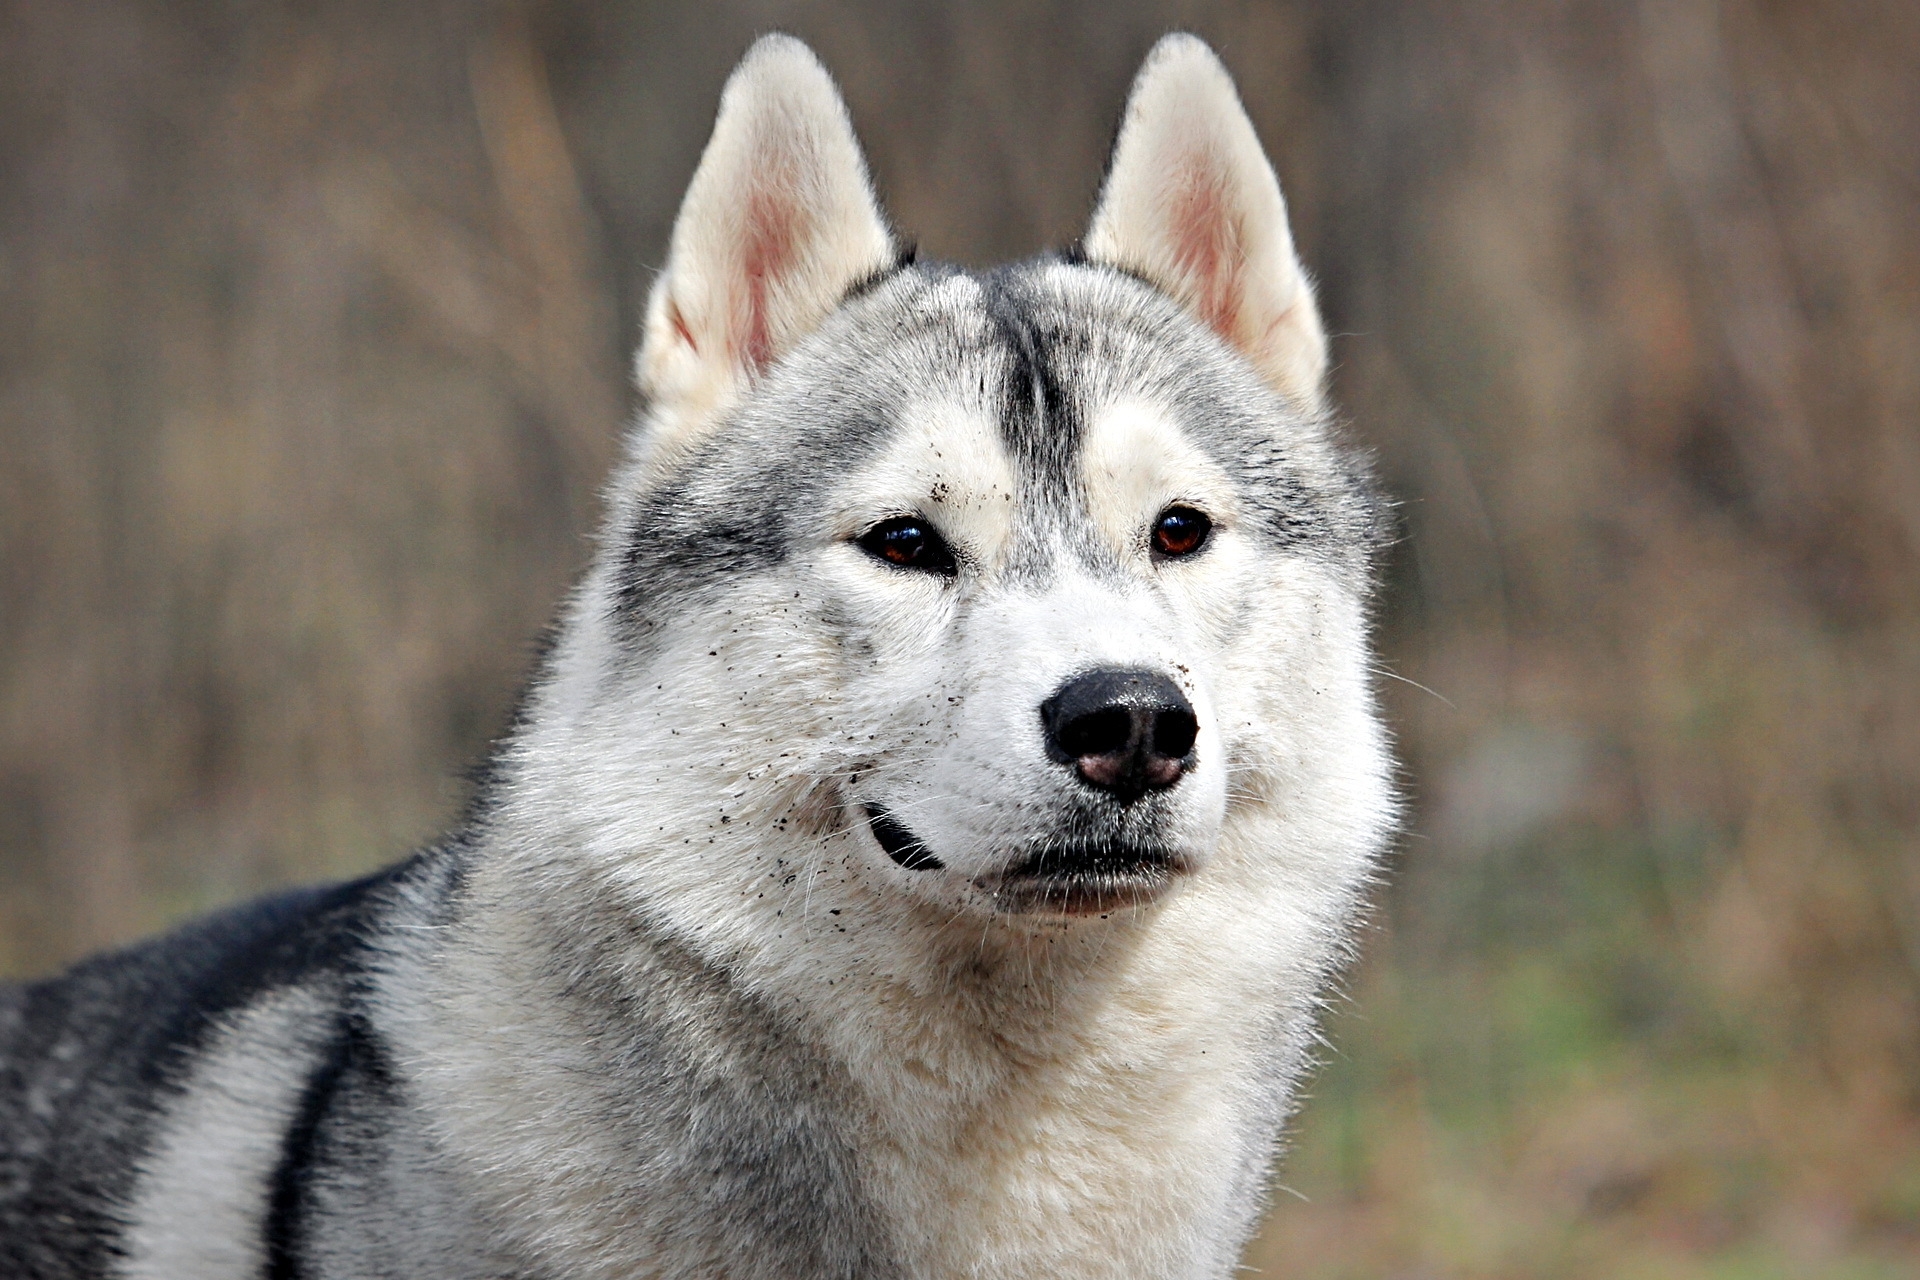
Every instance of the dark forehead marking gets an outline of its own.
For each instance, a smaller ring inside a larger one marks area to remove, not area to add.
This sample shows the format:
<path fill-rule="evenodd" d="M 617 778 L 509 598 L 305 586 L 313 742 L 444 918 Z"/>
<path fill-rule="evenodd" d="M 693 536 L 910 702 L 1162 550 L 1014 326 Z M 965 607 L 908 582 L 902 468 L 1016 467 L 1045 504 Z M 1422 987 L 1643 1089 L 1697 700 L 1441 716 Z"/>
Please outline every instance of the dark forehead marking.
<path fill-rule="evenodd" d="M 1086 431 L 1088 365 L 1099 337 L 1091 326 L 1104 322 L 1076 307 L 1040 278 L 1050 261 L 1006 267 L 978 277 L 983 310 L 1007 358 L 1000 426 L 1002 439 L 1024 492 L 1011 557 L 1003 569 L 1010 577 L 1038 583 L 1051 576 L 1054 553 L 1063 550 L 1086 570 L 1103 577 L 1123 577 L 1124 567 L 1087 520 L 1085 494 L 1078 466 Z"/>
<path fill-rule="evenodd" d="M 1073 386 L 1075 345 L 1057 307 L 1049 304 L 1027 278 L 1032 268 L 1018 264 L 979 276 L 984 312 L 1008 356 L 1000 425 L 1002 437 L 1019 473 L 1043 491 L 1056 496 L 1074 491 L 1074 466 L 1084 435 L 1083 414 Z"/>

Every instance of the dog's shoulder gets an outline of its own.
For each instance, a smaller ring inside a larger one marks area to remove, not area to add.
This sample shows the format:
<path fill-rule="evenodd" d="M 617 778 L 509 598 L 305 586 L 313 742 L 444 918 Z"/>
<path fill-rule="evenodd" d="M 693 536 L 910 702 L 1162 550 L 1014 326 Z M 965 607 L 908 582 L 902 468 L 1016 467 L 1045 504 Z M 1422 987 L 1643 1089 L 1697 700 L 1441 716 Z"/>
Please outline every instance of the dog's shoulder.
<path fill-rule="evenodd" d="M 0 1152 L 0 1239 L 24 1253 L 8 1259 L 12 1274 L 93 1274 L 86 1262 L 70 1272 L 75 1259 L 104 1263 L 120 1233 L 134 1174 L 171 1099 L 186 1087 L 222 1028 L 280 993 L 302 993 L 309 1016 L 324 1019 L 342 1008 L 388 918 L 427 874 L 419 857 L 357 881 L 297 889 L 233 907 L 158 938 L 87 960 L 61 975 L 0 989 Z M 292 1074 L 304 1068 L 296 1043 L 288 1042 L 285 1065 Z"/>

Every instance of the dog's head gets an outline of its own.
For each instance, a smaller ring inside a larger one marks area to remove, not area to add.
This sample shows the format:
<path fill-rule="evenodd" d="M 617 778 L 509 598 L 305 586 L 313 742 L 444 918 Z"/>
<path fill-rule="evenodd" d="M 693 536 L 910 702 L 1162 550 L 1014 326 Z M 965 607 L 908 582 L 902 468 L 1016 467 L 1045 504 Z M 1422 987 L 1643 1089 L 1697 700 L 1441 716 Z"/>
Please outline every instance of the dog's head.
<path fill-rule="evenodd" d="M 1279 186 L 1223 67 L 1197 39 L 1169 36 L 1138 76 L 1096 214 L 1081 251 L 982 274 L 908 262 L 879 214 L 844 107 L 823 68 L 797 40 L 770 36 L 735 71 L 653 293 L 637 372 L 649 406 L 615 500 L 609 547 L 584 599 L 609 600 L 594 680 L 624 681 L 615 733 L 647 738 L 649 787 L 683 776 L 711 797 L 686 844 L 806 825 L 794 795 L 811 795 L 835 873 L 957 908 L 1021 914 L 1103 914 L 1149 901 L 1214 861 L 1237 821 L 1287 823 L 1306 841 L 1378 812 L 1382 755 L 1366 681 L 1364 605 L 1374 510 L 1358 471 L 1329 438 L 1321 401 L 1326 345 L 1309 282 L 1294 254 Z M 768 876 L 819 875 L 775 860 Z"/>

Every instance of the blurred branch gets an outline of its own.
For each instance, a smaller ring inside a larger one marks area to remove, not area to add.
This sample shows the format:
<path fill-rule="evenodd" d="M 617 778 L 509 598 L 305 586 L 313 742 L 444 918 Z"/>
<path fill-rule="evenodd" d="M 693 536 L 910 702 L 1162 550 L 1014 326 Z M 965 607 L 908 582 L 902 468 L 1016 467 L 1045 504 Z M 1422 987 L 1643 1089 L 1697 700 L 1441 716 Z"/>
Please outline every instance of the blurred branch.
<path fill-rule="evenodd" d="M 507 17 L 492 36 L 475 44 L 469 63 L 472 90 L 483 139 L 509 227 L 509 250 L 525 269 L 533 287 L 531 315 L 522 320 L 531 349 L 522 357 L 543 389 L 544 398 L 568 426 L 575 448 L 598 461 L 606 456 L 609 436 L 620 416 L 619 382 L 609 382 L 604 360 L 621 345 L 613 332 L 614 310 L 603 289 L 598 235 L 573 167 L 542 63 L 518 14 Z"/>
<path fill-rule="evenodd" d="M 440 330 L 446 340 L 510 371 L 518 395 L 552 422 L 565 455 L 566 474 L 588 480 L 599 475 L 610 452 L 623 410 L 613 306 L 602 288 L 598 236 L 578 183 L 537 53 L 518 21 L 476 42 L 469 59 L 471 93 L 493 179 L 501 233 L 482 237 L 412 194 L 387 164 L 362 158 L 332 164 L 322 180 L 328 214 Z"/>
<path fill-rule="evenodd" d="M 1643 0 L 1639 7 L 1641 61 L 1652 85 L 1656 137 L 1692 235 L 1692 247 L 1717 302 L 1709 311 L 1718 324 L 1740 397 L 1764 439 L 1742 442 L 1741 458 L 1757 482 L 1762 510 L 1773 518 L 1803 516 L 1813 494 L 1807 481 L 1818 469 L 1806 408 L 1798 383 L 1807 343 L 1787 245 L 1775 218 L 1742 118 L 1739 99 L 1724 45 L 1717 0 Z"/>

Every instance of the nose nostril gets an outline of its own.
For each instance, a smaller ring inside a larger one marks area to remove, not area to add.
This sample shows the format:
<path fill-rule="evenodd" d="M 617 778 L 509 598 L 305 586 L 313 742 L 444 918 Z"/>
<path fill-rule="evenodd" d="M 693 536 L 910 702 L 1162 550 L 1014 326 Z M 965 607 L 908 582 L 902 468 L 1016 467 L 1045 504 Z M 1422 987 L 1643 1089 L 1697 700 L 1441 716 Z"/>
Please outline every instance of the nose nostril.
<path fill-rule="evenodd" d="M 1191 750 L 1197 737 L 1198 727 L 1196 718 L 1188 711 L 1176 709 L 1163 710 L 1154 718 L 1152 754 L 1171 759 L 1184 758 Z"/>
<path fill-rule="evenodd" d="M 1061 725 L 1058 734 L 1059 748 L 1070 757 L 1097 756 L 1124 752 L 1128 749 L 1133 735 L 1132 716 L 1126 708 L 1110 707 L 1081 714 Z"/>

